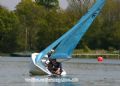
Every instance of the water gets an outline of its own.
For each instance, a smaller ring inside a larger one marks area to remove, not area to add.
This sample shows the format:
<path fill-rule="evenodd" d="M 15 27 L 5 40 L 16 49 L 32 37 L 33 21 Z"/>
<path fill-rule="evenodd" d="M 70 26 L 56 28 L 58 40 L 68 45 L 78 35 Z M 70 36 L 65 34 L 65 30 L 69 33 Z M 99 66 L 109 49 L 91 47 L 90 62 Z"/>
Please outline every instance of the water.
<path fill-rule="evenodd" d="M 102 63 L 98 63 L 96 59 L 72 59 L 68 61 L 63 64 L 64 69 L 67 71 L 67 76 L 63 76 L 61 77 L 59 76 L 57 77 L 45 75 L 41 76 L 30 76 L 29 72 L 30 68 L 30 66 L 29 64 L 31 60 L 30 58 L 18 57 L 0 57 L 0 86 L 120 86 L 120 61 L 118 60 L 104 60 L 104 62 Z"/>

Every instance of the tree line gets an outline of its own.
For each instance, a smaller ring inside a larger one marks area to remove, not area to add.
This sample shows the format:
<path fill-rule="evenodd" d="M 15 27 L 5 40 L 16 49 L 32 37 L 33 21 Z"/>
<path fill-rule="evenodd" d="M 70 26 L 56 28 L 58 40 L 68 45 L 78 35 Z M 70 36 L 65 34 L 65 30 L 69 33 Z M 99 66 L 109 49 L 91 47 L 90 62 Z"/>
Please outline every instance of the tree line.
<path fill-rule="evenodd" d="M 64 33 L 69 30 L 72 26 L 76 24 L 78 20 L 82 17 L 87 10 L 86 10 L 94 3 L 90 4 L 86 9 L 84 4 L 79 3 L 75 3 L 75 1 L 76 0 L 71 0 L 70 4 L 66 10 L 62 10 L 59 6 L 59 4 L 58 0 L 35 0 L 35 3 L 31 0 L 22 0 L 16 7 L 15 11 L 10 11 L 4 7 L 0 6 L 0 52 L 8 53 L 22 51 L 41 51 L 58 38 Z M 104 8 L 100 14 L 96 19 L 90 28 L 80 42 L 77 47 L 79 49 L 87 49 L 85 48 L 94 49 L 105 49 L 107 50 L 111 48 L 118 49 L 120 49 L 120 12 L 120 8 L 119 4 L 120 4 L 119 0 L 107 0 L 107 1 Z M 79 6 L 78 4 L 80 4 L 80 8 Z"/>

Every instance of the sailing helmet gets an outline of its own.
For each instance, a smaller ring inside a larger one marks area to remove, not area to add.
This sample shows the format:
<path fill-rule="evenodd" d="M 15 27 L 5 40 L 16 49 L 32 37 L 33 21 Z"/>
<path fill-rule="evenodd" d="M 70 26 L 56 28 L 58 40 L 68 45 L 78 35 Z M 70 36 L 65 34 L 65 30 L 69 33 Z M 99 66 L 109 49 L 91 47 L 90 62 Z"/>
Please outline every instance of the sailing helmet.
<path fill-rule="evenodd" d="M 52 54 L 55 50 L 53 49 L 51 49 Z"/>

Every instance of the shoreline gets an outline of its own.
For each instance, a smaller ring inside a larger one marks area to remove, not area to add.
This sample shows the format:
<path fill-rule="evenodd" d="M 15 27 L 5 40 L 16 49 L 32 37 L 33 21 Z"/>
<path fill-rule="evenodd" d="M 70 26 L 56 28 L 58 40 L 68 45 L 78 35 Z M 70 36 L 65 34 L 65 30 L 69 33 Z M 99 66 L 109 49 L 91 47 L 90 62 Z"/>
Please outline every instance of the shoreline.
<path fill-rule="evenodd" d="M 82 49 L 75 49 L 72 55 L 73 58 L 84 58 L 93 59 L 99 57 L 97 56 L 101 56 L 105 59 L 120 59 L 120 51 L 119 50 L 115 51 L 111 51 L 101 50 L 91 50 L 87 52 Z M 28 51 L 23 51 L 21 52 L 7 53 L 1 53 L 0 51 L 0 56 L 4 56 L 17 57 L 31 57 L 31 54 L 34 52 Z"/>

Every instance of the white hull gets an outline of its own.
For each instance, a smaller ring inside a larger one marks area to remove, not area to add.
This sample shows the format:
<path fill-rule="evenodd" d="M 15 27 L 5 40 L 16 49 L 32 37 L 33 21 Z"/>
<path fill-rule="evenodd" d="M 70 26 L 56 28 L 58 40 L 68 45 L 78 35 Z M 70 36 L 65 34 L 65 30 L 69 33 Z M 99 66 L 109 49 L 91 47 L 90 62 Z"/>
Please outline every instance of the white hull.
<path fill-rule="evenodd" d="M 33 75 L 46 75 L 47 73 L 43 71 L 39 68 L 37 66 L 36 67 L 32 61 L 30 64 L 30 69 L 29 73 Z"/>
<path fill-rule="evenodd" d="M 38 53 L 33 53 L 31 57 L 32 58 L 32 62 L 30 64 L 30 72 L 29 70 L 30 74 L 35 75 L 54 75 L 47 69 L 48 68 L 44 66 L 44 68 L 42 64 L 41 66 L 41 63 L 39 67 L 35 62 L 35 55 Z M 63 68 L 63 73 L 62 71 L 61 75 L 66 75 L 66 73 L 64 69 Z M 43 62 L 43 61 L 42 60 L 42 62 Z"/>

